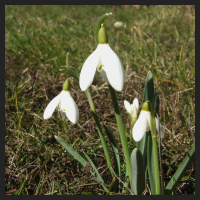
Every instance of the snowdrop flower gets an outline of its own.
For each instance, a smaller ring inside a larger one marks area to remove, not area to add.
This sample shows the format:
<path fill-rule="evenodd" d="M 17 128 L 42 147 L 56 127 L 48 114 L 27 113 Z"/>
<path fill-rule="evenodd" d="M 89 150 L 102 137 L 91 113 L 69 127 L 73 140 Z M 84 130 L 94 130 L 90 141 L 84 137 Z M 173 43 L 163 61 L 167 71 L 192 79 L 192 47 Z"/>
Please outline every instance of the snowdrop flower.
<path fill-rule="evenodd" d="M 147 131 L 150 129 L 151 129 L 151 112 L 149 110 L 149 106 L 148 102 L 144 102 L 146 103 L 143 103 L 141 112 L 140 113 L 139 117 L 134 126 L 132 130 L 132 134 L 135 141 L 137 142 L 141 140 L 146 132 Z M 158 127 L 160 130 L 160 135 L 162 139 L 164 136 L 164 131 L 163 127 L 161 123 L 159 123 L 159 119 L 155 117 L 156 125 L 156 129 L 158 133 Z M 159 128 L 158 126 L 159 124 Z"/>
<path fill-rule="evenodd" d="M 99 30 L 98 37 L 98 41 L 99 43 L 96 49 L 86 60 L 81 70 L 79 82 L 80 87 L 82 91 L 84 91 L 89 88 L 93 81 L 96 70 L 98 71 L 105 81 L 111 85 L 114 89 L 118 91 L 122 91 L 124 82 L 124 69 L 122 64 L 119 58 L 116 53 L 112 50 L 108 43 L 107 35 L 105 29 L 101 23 L 101 27 Z"/>
<path fill-rule="evenodd" d="M 146 103 L 143 103 L 141 112 L 140 113 L 139 117 L 134 126 L 132 130 L 133 139 L 137 142 L 141 140 L 146 132 L 147 131 L 150 129 L 151 123 L 150 124 L 151 116 L 151 112 L 149 110 L 149 106 L 148 102 L 144 102 Z"/>
<path fill-rule="evenodd" d="M 56 108 L 57 107 L 59 111 L 62 111 L 62 114 L 68 118 L 73 124 L 77 123 L 77 122 L 79 118 L 79 111 L 77 106 L 75 102 L 71 96 L 70 91 L 70 86 L 69 79 L 67 79 L 63 85 L 63 89 L 61 93 L 57 96 L 49 103 L 44 112 L 43 117 L 45 119 L 49 119 L 52 115 L 54 111 Z"/>
<path fill-rule="evenodd" d="M 127 111 L 130 115 L 131 119 L 131 123 L 133 126 L 136 120 L 137 120 L 137 116 L 139 109 L 139 102 L 137 98 L 136 97 L 133 101 L 133 104 L 130 104 L 128 101 L 124 100 L 124 105 Z"/>
<path fill-rule="evenodd" d="M 114 23 L 114 26 L 117 28 L 121 27 L 123 24 L 123 22 L 119 21 L 118 21 Z"/>

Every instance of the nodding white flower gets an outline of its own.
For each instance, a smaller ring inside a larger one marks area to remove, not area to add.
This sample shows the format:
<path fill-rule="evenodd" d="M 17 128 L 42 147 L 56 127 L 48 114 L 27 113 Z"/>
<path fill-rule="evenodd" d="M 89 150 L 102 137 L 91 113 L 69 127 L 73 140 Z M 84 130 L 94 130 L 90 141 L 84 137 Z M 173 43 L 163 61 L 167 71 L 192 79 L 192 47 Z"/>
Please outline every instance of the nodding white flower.
<path fill-rule="evenodd" d="M 133 104 L 130 104 L 128 101 L 124 100 L 124 105 L 127 111 L 130 115 L 131 119 L 131 121 L 135 121 L 137 120 L 137 116 L 139 109 L 139 102 L 137 98 L 136 97 L 133 101 Z"/>
<path fill-rule="evenodd" d="M 118 21 L 114 23 L 114 26 L 117 28 L 121 27 L 123 24 L 123 22 L 119 21 Z"/>
<path fill-rule="evenodd" d="M 151 112 L 149 110 L 149 106 L 147 102 L 146 102 L 144 103 L 143 103 L 141 112 L 140 113 L 139 117 L 134 126 L 132 130 L 132 134 L 135 141 L 137 142 L 141 140 L 146 132 L 147 131 L 150 129 L 151 129 Z M 156 125 L 156 129 L 158 133 L 158 127 L 160 130 L 160 134 L 161 138 L 164 137 L 164 131 L 163 127 L 161 123 L 159 123 L 159 119 L 155 117 Z M 159 124 L 159 128 L 158 126 Z"/>
<path fill-rule="evenodd" d="M 105 81 L 111 85 L 114 89 L 118 91 L 122 91 L 124 82 L 124 69 L 122 64 L 119 58 L 115 52 L 113 51 L 108 43 L 107 35 L 105 29 L 101 23 L 101 29 L 100 27 L 99 32 L 98 39 L 99 43 L 96 49 L 86 60 L 81 70 L 79 82 L 80 87 L 82 91 L 84 91 L 89 88 L 93 81 L 96 70 L 98 71 Z"/>
<path fill-rule="evenodd" d="M 45 110 L 43 116 L 44 119 L 49 119 L 52 115 L 54 111 L 56 108 L 56 106 L 59 111 L 62 111 L 62 114 L 68 118 L 73 124 L 77 123 L 77 122 L 79 118 L 79 111 L 77 106 L 75 102 L 71 96 L 69 89 L 70 89 L 69 79 L 67 79 L 63 85 L 63 89 L 61 93 L 54 98 L 48 105 Z"/>
<path fill-rule="evenodd" d="M 144 102 L 146 103 L 143 103 L 141 112 L 140 113 L 139 117 L 134 126 L 132 130 L 133 139 L 137 142 L 141 140 L 146 132 L 147 131 L 150 129 L 151 125 L 151 112 L 149 110 L 149 106 L 148 102 Z"/>

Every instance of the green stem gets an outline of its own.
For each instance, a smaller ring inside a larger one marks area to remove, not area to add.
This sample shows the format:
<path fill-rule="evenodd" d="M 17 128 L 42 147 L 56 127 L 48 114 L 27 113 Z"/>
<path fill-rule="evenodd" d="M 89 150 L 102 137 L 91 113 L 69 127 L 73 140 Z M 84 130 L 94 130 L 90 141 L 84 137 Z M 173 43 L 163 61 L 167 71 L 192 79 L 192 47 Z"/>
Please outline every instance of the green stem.
<path fill-rule="evenodd" d="M 118 126 L 120 136 L 123 149 L 126 162 L 128 171 L 129 180 L 131 181 L 131 166 L 130 155 L 129 151 L 126 137 L 124 129 L 124 127 L 120 113 L 119 107 L 118 104 L 116 95 L 114 90 L 111 85 L 109 85 L 109 89 L 111 96 L 114 109 L 115 113 L 115 115 Z"/>
<path fill-rule="evenodd" d="M 108 150 L 103 134 L 103 131 L 102 131 L 98 116 L 97 115 L 94 103 L 93 102 L 90 91 L 89 90 L 88 88 L 86 91 L 85 90 L 90 106 L 90 107 L 92 111 L 92 115 L 95 121 L 97 128 L 101 141 L 104 151 L 106 157 L 107 163 L 110 167 L 112 167 L 112 164 L 110 156 Z M 114 175 L 112 170 L 113 169 L 109 168 L 112 178 L 114 177 Z"/>
<path fill-rule="evenodd" d="M 155 177 L 156 185 L 156 195 L 161 195 L 161 188 L 160 183 L 159 170 L 158 155 L 157 143 L 157 139 L 154 135 L 152 138 L 153 146 L 154 162 Z"/>

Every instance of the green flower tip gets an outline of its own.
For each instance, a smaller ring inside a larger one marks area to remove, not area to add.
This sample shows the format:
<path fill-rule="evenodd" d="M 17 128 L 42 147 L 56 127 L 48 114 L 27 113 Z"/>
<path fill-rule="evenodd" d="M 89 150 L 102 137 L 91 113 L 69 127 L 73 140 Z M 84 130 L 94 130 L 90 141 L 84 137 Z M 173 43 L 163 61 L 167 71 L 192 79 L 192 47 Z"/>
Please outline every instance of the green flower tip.
<path fill-rule="evenodd" d="M 149 111 L 149 104 L 147 100 L 146 102 L 144 102 L 142 106 L 142 110 L 147 111 Z"/>
<path fill-rule="evenodd" d="M 102 23 L 98 33 L 98 40 L 99 44 L 104 44 L 108 43 L 108 39 L 106 31 L 103 25 Z"/>
<path fill-rule="evenodd" d="M 63 91 L 69 91 L 70 89 L 70 85 L 69 78 L 67 78 L 63 85 Z"/>

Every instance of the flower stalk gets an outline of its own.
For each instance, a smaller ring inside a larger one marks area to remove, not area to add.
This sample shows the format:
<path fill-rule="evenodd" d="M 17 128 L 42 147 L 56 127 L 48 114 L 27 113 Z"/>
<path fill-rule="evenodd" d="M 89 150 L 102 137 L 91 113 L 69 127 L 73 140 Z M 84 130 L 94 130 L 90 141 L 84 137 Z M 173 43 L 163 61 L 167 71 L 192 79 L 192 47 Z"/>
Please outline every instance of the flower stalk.
<path fill-rule="evenodd" d="M 107 85 L 109 86 L 109 90 L 111 95 L 113 105 L 116 119 L 118 127 L 119 132 L 122 145 L 127 166 L 128 173 L 129 179 L 130 181 L 131 179 L 131 164 L 130 155 L 128 147 L 127 140 L 125 134 L 124 127 L 120 113 L 119 107 L 118 104 L 116 95 L 114 90 L 111 85 Z"/>
<path fill-rule="evenodd" d="M 92 113 L 92 115 L 95 121 L 97 128 L 101 141 L 104 151 L 106 157 L 107 163 L 110 167 L 109 168 L 112 178 L 114 177 L 113 171 L 111 170 L 112 166 L 112 164 L 108 149 L 106 143 L 106 142 L 103 135 L 103 131 L 102 131 L 98 116 L 97 115 L 94 103 L 92 99 L 91 94 L 88 88 L 85 92 L 87 96 L 90 106 Z"/>
<path fill-rule="evenodd" d="M 161 195 L 161 188 L 159 172 L 159 168 L 158 153 L 157 142 L 156 127 L 155 110 L 155 103 L 157 96 L 158 98 L 158 93 L 157 93 L 155 94 L 154 94 L 152 102 L 151 115 L 151 132 L 153 148 L 153 152 L 154 160 L 153 159 L 154 164 L 154 168 L 153 168 L 155 176 L 155 194 L 157 195 Z"/>

